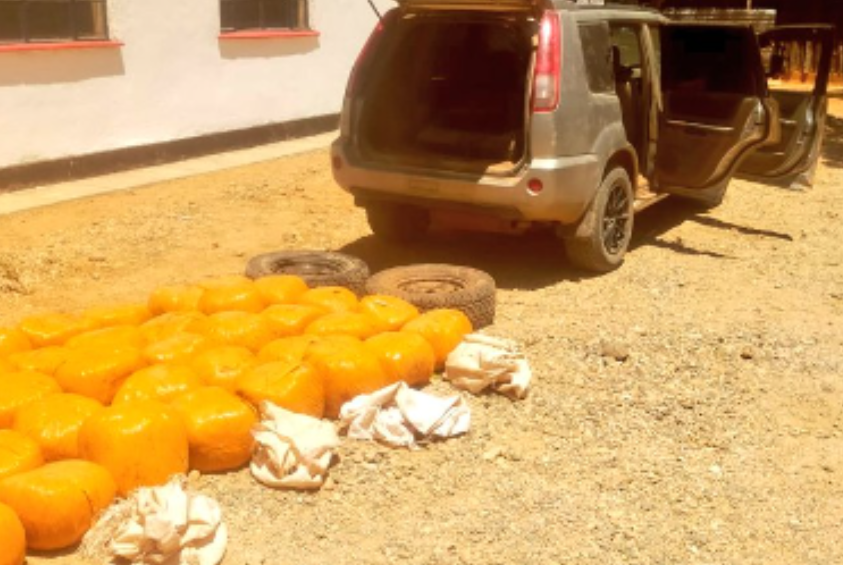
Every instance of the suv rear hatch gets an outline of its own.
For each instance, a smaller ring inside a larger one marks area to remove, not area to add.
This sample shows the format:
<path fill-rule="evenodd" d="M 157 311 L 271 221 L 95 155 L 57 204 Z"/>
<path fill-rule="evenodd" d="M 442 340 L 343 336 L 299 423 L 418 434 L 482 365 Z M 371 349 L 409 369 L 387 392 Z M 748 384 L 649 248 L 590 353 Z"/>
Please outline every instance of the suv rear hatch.
<path fill-rule="evenodd" d="M 528 134 L 533 86 L 534 46 L 541 36 L 534 2 L 530 0 L 461 0 L 454 2 L 423 0 L 403 0 L 400 8 L 389 13 L 364 49 L 352 75 L 347 95 L 354 145 L 361 161 L 382 166 L 479 174 L 492 173 L 504 174 L 517 169 L 527 156 Z M 545 45 L 555 39 L 553 47 L 558 52 L 558 23 L 556 19 L 555 37 L 544 37 Z M 558 84 L 558 53 L 553 79 Z M 558 85 L 553 89 L 558 97 Z"/>

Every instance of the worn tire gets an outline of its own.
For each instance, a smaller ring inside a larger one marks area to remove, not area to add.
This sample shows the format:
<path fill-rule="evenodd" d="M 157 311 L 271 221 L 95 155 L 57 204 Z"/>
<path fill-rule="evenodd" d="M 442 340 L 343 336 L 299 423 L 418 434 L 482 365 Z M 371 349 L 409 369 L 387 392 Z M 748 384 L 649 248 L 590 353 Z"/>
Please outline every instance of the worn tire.
<path fill-rule="evenodd" d="M 417 207 L 384 203 L 368 204 L 365 209 L 370 229 L 376 237 L 384 240 L 402 243 L 421 238 L 427 233 L 430 225 L 430 215 L 428 211 Z"/>
<path fill-rule="evenodd" d="M 442 264 L 420 264 L 389 269 L 373 275 L 366 284 L 367 294 L 385 294 L 399 297 L 411 303 L 422 311 L 426 311 L 439 308 L 449 308 L 462 311 L 470 320 L 475 330 L 490 325 L 494 322 L 496 302 L 496 287 L 494 279 L 485 272 L 466 267 Z"/>
<path fill-rule="evenodd" d="M 366 263 L 359 258 L 338 252 L 306 250 L 272 252 L 256 256 L 248 261 L 245 272 L 246 276 L 255 279 L 271 275 L 285 274 L 299 276 L 311 287 L 338 286 L 347 288 L 359 296 L 364 294 L 366 281 L 369 277 L 369 269 Z"/>
<path fill-rule="evenodd" d="M 628 173 L 624 168 L 618 167 L 608 172 L 601 183 L 593 200 L 578 228 L 575 236 L 565 240 L 565 245 L 569 260 L 574 266 L 587 271 L 605 273 L 614 270 L 622 264 L 631 239 L 633 224 L 633 215 L 634 193 Z"/>

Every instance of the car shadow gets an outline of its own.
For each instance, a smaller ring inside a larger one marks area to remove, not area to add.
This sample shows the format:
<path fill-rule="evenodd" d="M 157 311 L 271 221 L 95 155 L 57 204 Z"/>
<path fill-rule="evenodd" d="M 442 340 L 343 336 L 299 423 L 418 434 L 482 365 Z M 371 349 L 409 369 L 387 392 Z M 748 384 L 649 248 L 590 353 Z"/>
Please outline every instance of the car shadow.
<path fill-rule="evenodd" d="M 443 263 L 469 266 L 489 273 L 501 289 L 537 290 L 565 281 L 575 282 L 600 275 L 581 271 L 570 265 L 564 251 L 562 243 L 546 230 L 527 233 L 522 237 L 471 232 L 435 231 L 423 239 L 404 245 L 386 242 L 372 235 L 368 235 L 351 242 L 337 250 L 360 258 L 367 263 L 372 273 L 399 266 L 424 263 Z M 664 234 L 685 222 L 693 222 L 709 228 L 729 231 L 742 236 L 772 238 L 785 241 L 793 241 L 793 237 L 788 234 L 760 228 L 743 226 L 719 219 L 702 212 L 694 203 L 675 198 L 670 198 L 637 214 L 630 249 L 633 253 L 627 260 L 634 260 L 635 250 L 642 247 L 655 247 L 683 255 L 700 256 L 729 260 L 736 258 L 713 250 L 690 246 L 679 238 L 665 240 Z"/>
<path fill-rule="evenodd" d="M 449 231 L 445 232 L 433 232 L 421 240 L 402 245 L 383 241 L 372 235 L 365 236 L 348 244 L 337 250 L 363 259 L 369 266 L 372 273 L 399 266 L 423 263 L 441 263 L 470 266 L 487 272 L 495 279 L 498 288 L 509 289 L 534 290 L 547 287 L 564 280 L 576 281 L 586 276 L 569 265 L 560 241 L 547 232 L 530 233 L 521 237 L 493 234 Z"/>

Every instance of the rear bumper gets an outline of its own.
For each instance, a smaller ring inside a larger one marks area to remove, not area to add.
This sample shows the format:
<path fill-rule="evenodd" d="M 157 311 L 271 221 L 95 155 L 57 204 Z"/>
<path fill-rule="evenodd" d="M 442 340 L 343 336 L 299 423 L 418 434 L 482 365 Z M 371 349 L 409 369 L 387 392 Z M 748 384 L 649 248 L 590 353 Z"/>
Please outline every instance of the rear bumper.
<path fill-rule="evenodd" d="M 346 148 L 342 137 L 332 145 L 332 161 L 341 163 L 341 167 L 333 166 L 334 179 L 343 189 L 355 195 L 359 203 L 371 200 L 385 200 L 418 205 L 428 208 L 463 209 L 507 219 L 534 222 L 554 222 L 564 224 L 572 224 L 579 220 L 593 197 L 600 180 L 601 172 L 597 155 L 585 155 L 547 159 L 534 159 L 528 167 L 514 176 L 503 176 L 455 174 L 435 174 L 429 171 L 408 171 L 360 163 Z M 544 189 L 537 193 L 531 192 L 526 185 L 533 179 L 541 180 Z"/>

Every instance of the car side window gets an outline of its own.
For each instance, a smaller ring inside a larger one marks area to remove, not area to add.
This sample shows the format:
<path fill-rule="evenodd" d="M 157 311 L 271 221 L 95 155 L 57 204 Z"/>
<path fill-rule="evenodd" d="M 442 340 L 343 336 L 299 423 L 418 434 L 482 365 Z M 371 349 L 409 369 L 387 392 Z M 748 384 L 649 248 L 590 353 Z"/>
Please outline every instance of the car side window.
<path fill-rule="evenodd" d="M 608 24 L 602 23 L 582 23 L 579 27 L 581 41 L 586 68 L 589 90 L 594 93 L 612 92 L 614 88 L 614 81 L 612 73 L 612 62 L 611 47 Z"/>

